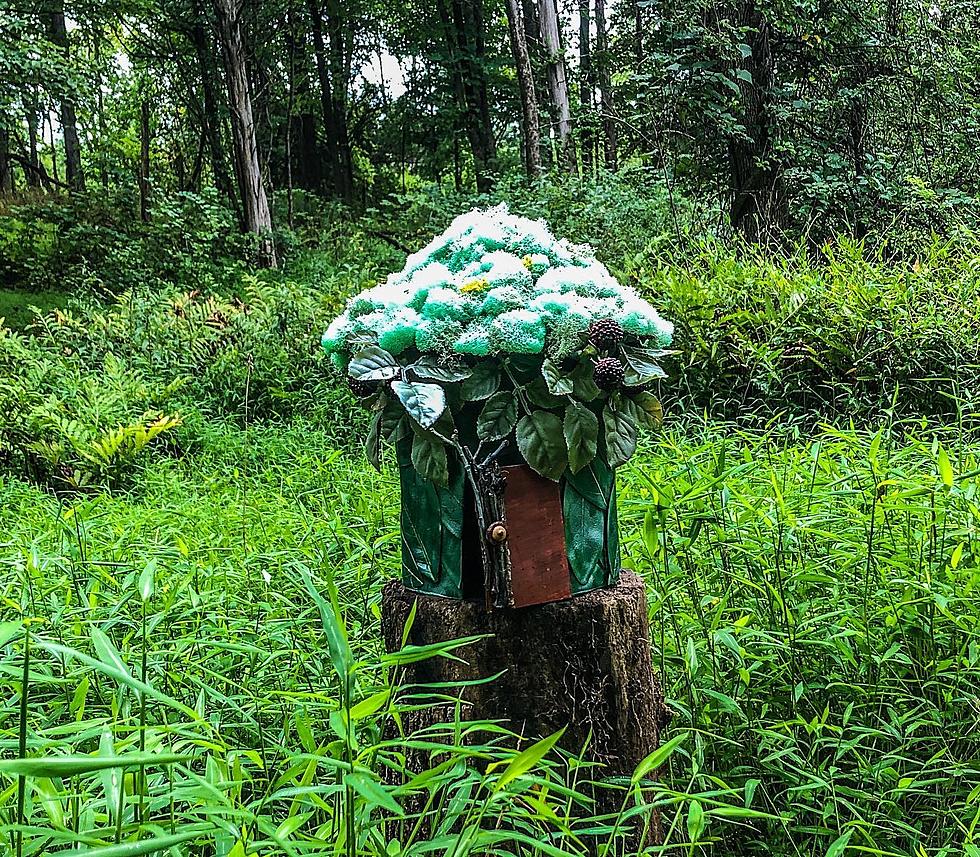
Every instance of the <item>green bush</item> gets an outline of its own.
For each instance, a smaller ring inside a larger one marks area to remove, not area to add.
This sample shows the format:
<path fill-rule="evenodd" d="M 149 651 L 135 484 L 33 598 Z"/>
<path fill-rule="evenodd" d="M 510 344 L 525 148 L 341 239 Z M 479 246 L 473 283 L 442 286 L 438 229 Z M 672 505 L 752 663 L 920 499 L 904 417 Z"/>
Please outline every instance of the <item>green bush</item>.
<path fill-rule="evenodd" d="M 625 258 L 615 272 L 662 306 L 664 315 L 677 323 L 674 341 L 679 350 L 665 394 L 691 406 L 736 418 L 750 412 L 768 415 L 784 410 L 827 417 L 870 416 L 882 412 L 951 414 L 980 402 L 980 270 L 976 263 L 979 240 L 969 234 L 954 242 L 932 244 L 912 263 L 867 259 L 865 247 L 846 240 L 825 248 L 817 261 L 802 253 L 779 260 L 752 249 L 740 253 L 708 241 L 682 259 L 644 251 Z"/>
<path fill-rule="evenodd" d="M 175 378 L 168 383 L 148 381 L 109 352 L 96 366 L 82 363 L 77 356 L 39 348 L 37 341 L 0 328 L 0 466 L 58 489 L 74 490 L 113 487 L 124 483 L 154 441 L 169 436 L 180 423 L 179 415 L 169 410 L 183 379 Z"/>

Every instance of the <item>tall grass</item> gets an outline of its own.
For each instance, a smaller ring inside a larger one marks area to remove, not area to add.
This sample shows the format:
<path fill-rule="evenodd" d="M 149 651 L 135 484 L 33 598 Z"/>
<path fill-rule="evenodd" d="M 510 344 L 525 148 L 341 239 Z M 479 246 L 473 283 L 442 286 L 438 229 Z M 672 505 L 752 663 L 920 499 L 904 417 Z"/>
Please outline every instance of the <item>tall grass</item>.
<path fill-rule="evenodd" d="M 620 854 L 622 819 L 593 817 L 582 784 L 602 774 L 553 749 L 525 769 L 504 728 L 459 722 L 408 740 L 397 733 L 400 713 L 448 691 L 400 688 L 398 659 L 381 653 L 378 635 L 379 584 L 397 569 L 397 491 L 390 473 L 377 475 L 300 424 L 287 429 L 218 429 L 196 457 L 159 461 L 146 471 L 140 492 L 59 502 L 20 482 L 1 487 L 3 532 L 0 745 L 7 760 L 0 769 L 0 832 L 14 853 L 35 854 L 70 848 L 172 849 L 181 854 L 581 853 L 607 844 Z M 954 853 L 972 847 L 978 809 L 977 695 L 980 688 L 976 544 L 978 445 L 922 422 L 867 430 L 747 431 L 717 424 L 676 428 L 651 443 L 623 475 L 621 497 L 627 558 L 648 580 L 655 645 L 676 716 L 661 782 L 620 783 L 627 821 L 659 805 L 669 844 L 722 853 L 885 853 Z M 439 750 L 427 771 L 409 770 L 405 753 L 413 748 Z"/>
<path fill-rule="evenodd" d="M 26 271 L 32 255 L 47 258 L 38 287 L 64 274 L 113 299 L 48 316 L 24 334 L 0 339 L 0 854 L 330 855 L 629 855 L 637 850 L 631 830 L 658 809 L 667 842 L 653 851 L 690 854 L 980 856 L 980 571 L 978 282 L 974 237 L 966 236 L 897 263 L 846 243 L 784 260 L 666 237 L 667 209 L 645 211 L 632 193 L 605 186 L 583 203 L 575 187 L 517 195 L 517 208 L 552 218 L 559 233 L 594 242 L 620 276 L 642 289 L 678 321 L 679 356 L 673 365 L 666 431 L 643 447 L 619 480 L 624 557 L 647 581 L 655 653 L 675 715 L 663 747 L 629 780 L 613 781 L 558 744 L 520 741 L 499 724 L 454 721 L 411 736 L 401 730 L 405 712 L 452 698 L 453 689 L 404 687 L 405 658 L 465 656 L 465 642 L 387 655 L 379 642 L 380 589 L 399 570 L 396 479 L 367 467 L 354 439 L 360 416 L 330 381 L 314 335 L 347 294 L 398 266 L 389 231 L 411 246 L 473 200 L 421 199 L 306 239 L 281 280 L 251 278 L 227 258 L 221 214 L 190 200 L 142 244 L 114 239 L 108 263 L 92 268 L 108 233 L 80 231 L 67 256 L 35 228 L 37 250 L 10 231 L 6 252 Z M 622 812 L 598 817 L 589 796 L 594 781 L 619 793 Z M 162 412 L 180 419 L 159 436 L 130 444 Z M 187 252 L 173 260 L 171 223 L 187 222 Z"/>

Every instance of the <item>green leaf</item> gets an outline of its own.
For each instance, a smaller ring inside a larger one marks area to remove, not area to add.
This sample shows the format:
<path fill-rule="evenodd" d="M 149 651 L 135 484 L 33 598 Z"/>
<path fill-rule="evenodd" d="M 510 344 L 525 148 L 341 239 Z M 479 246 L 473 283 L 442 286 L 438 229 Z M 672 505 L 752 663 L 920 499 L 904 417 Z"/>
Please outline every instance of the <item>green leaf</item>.
<path fill-rule="evenodd" d="M 487 401 L 477 421 L 477 435 L 482 440 L 493 440 L 506 437 L 512 432 L 517 422 L 517 396 L 511 391 L 494 393 Z"/>
<path fill-rule="evenodd" d="M 661 428 L 663 421 L 663 409 L 660 400 L 652 394 L 644 391 L 632 395 L 631 399 L 636 408 L 636 413 L 640 421 L 647 427 L 653 429 Z"/>
<path fill-rule="evenodd" d="M 495 785 L 495 790 L 501 790 L 511 782 L 532 770 L 553 748 L 565 732 L 565 728 L 535 743 L 516 756 L 508 765 Z"/>
<path fill-rule="evenodd" d="M 571 378 L 562 374 L 556 365 L 549 358 L 543 361 L 541 372 L 549 391 L 555 395 L 566 395 L 572 393 L 574 386 Z"/>
<path fill-rule="evenodd" d="M 140 766 L 169 765 L 191 760 L 191 756 L 175 754 L 132 753 L 116 756 L 94 755 L 82 754 L 19 759 L 0 760 L 0 774 L 15 776 L 48 777 L 58 777 L 65 778 L 115 768 L 128 768 Z"/>
<path fill-rule="evenodd" d="M 940 446 L 938 454 L 938 467 L 940 476 L 944 485 L 948 488 L 952 488 L 954 483 L 954 476 L 953 471 L 949 457 L 944 447 Z"/>
<path fill-rule="evenodd" d="M 207 830 L 202 829 L 170 835 L 150 838 L 134 842 L 116 844 L 109 846 L 99 846 L 71 852 L 72 857 L 143 857 L 143 855 L 158 855 L 163 854 L 176 846 L 207 834 Z"/>
<path fill-rule="evenodd" d="M 594 459 L 597 451 L 598 431 L 598 418 L 590 409 L 576 401 L 571 401 L 566 410 L 563 422 L 563 431 L 567 446 L 569 467 L 576 474 Z"/>
<path fill-rule="evenodd" d="M 356 353 L 352 358 L 348 366 L 348 375 L 355 379 L 365 381 L 388 381 L 398 376 L 401 370 L 394 358 L 390 353 L 375 345 L 368 345 Z"/>
<path fill-rule="evenodd" d="M 381 438 L 392 444 L 396 444 L 411 429 L 400 402 L 389 402 L 383 411 L 380 429 Z"/>
<path fill-rule="evenodd" d="M 637 442 L 637 427 L 627 414 L 620 410 L 614 409 L 611 404 L 606 405 L 603 411 L 603 419 L 608 463 L 614 468 L 623 464 L 629 460 L 635 451 Z"/>
<path fill-rule="evenodd" d="M 391 695 L 391 688 L 386 688 L 362 700 L 351 708 L 349 714 L 349 720 L 355 720 L 362 719 L 375 713 L 383 707 L 388 701 Z"/>
<path fill-rule="evenodd" d="M 531 402 L 541 408 L 556 409 L 564 406 L 565 402 L 563 398 L 554 395 L 549 389 L 543 377 L 539 376 L 524 388 L 525 393 Z"/>
<path fill-rule="evenodd" d="M 327 591 L 329 600 L 324 598 L 313 580 L 309 570 L 305 565 L 297 563 L 297 568 L 307 590 L 317 607 L 321 617 L 321 622 L 327 641 L 329 655 L 331 663 L 340 680 L 341 694 L 346 693 L 347 680 L 352 668 L 354 660 L 337 597 L 336 589 L 331 580 L 327 580 Z"/>
<path fill-rule="evenodd" d="M 572 372 L 570 376 L 573 381 L 573 396 L 581 402 L 591 402 L 600 396 L 601 392 L 594 380 L 594 363 L 590 360 L 584 360 Z"/>
<path fill-rule="evenodd" d="M 566 468 L 568 460 L 562 424 L 557 416 L 546 411 L 538 410 L 520 419 L 517 428 L 517 442 L 521 453 L 531 468 L 543 476 L 557 481 Z"/>
<path fill-rule="evenodd" d="M 0 622 L 0 647 L 4 646 L 11 640 L 19 634 L 23 627 L 23 623 L 19 621 Z"/>
<path fill-rule="evenodd" d="M 404 811 L 382 785 L 364 774 L 358 772 L 349 774 L 344 777 L 344 782 L 362 797 L 369 805 L 382 808 L 395 815 L 404 815 Z"/>
<path fill-rule="evenodd" d="M 637 784 L 650 773 L 660 767 L 688 737 L 689 732 L 683 732 L 675 736 L 659 747 L 642 760 L 636 768 L 632 777 L 632 783 Z"/>
<path fill-rule="evenodd" d="M 452 365 L 440 358 L 430 355 L 426 355 L 421 358 L 409 368 L 419 377 L 450 383 L 462 381 L 468 379 L 473 374 L 473 370 L 461 364 Z"/>
<path fill-rule="evenodd" d="M 428 433 L 417 432 L 414 436 L 412 444 L 411 459 L 414 469 L 424 478 L 438 485 L 444 486 L 448 485 L 449 478 L 447 453 L 443 443 L 436 437 Z"/>
<path fill-rule="evenodd" d="M 625 362 L 625 376 L 624 383 L 628 386 L 638 386 L 658 378 L 662 378 L 667 375 L 657 362 L 657 358 L 664 352 L 635 347 L 623 349 L 623 358 Z"/>
<path fill-rule="evenodd" d="M 827 849 L 825 857 L 836 857 L 843 853 L 851 838 L 854 832 L 854 828 L 850 828 L 839 836 Z"/>
<path fill-rule="evenodd" d="M 705 828 L 705 820 L 703 807 L 700 802 L 696 800 L 692 800 L 689 804 L 687 819 L 687 827 L 690 843 L 697 843 Z"/>
<path fill-rule="evenodd" d="M 90 629 L 90 636 L 97 654 L 101 661 L 111 665 L 120 672 L 127 675 L 131 675 L 130 671 L 116 648 L 106 634 L 97 627 L 93 625 Z"/>
<path fill-rule="evenodd" d="M 446 409 L 446 397 L 443 388 L 434 384 L 415 383 L 400 381 L 396 381 L 391 384 L 392 389 L 405 408 L 410 417 L 424 428 L 431 428 Z"/>
<path fill-rule="evenodd" d="M 155 581 L 155 571 L 158 563 L 154 559 L 149 561 L 139 576 L 138 586 L 142 602 L 148 602 L 152 597 L 154 593 Z"/>
<path fill-rule="evenodd" d="M 45 650 L 68 659 L 75 659 L 86 665 L 143 694 L 184 713 L 194 721 L 199 721 L 203 719 L 195 710 L 163 693 L 150 685 L 132 677 L 127 670 L 118 668 L 113 664 L 100 661 L 74 649 L 59 644 L 38 640 L 37 645 Z"/>
<path fill-rule="evenodd" d="M 464 381 L 461 387 L 461 397 L 466 401 L 479 401 L 489 398 L 500 386 L 501 380 L 499 367 L 493 362 L 484 362 L 477 365 L 469 378 Z"/>
<path fill-rule="evenodd" d="M 365 452 L 368 459 L 374 468 L 380 472 L 380 443 L 382 422 L 384 415 L 382 411 L 375 415 L 368 432 L 365 442 Z"/>

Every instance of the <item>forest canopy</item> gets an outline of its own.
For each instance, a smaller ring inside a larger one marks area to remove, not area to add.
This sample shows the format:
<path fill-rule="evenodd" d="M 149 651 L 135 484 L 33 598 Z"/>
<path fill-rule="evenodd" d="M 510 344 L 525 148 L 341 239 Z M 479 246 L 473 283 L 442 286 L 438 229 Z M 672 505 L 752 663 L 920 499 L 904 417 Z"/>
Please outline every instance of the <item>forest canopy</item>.
<path fill-rule="evenodd" d="M 572 174 L 588 180 L 600 171 L 642 171 L 665 187 L 674 210 L 683 197 L 700 222 L 755 242 L 822 241 L 839 233 L 880 238 L 895 230 L 943 234 L 977 215 L 979 122 L 977 0 L 895 0 L 788 5 L 770 0 L 617 0 L 442 0 L 388 4 L 357 0 L 0 0 L 0 184 L 3 194 L 68 190 L 119 196 L 147 219 L 151 197 L 212 190 L 245 230 L 265 235 L 258 247 L 260 260 L 274 265 L 277 255 L 269 231 L 288 227 L 313 197 L 363 209 L 400 192 L 435 182 L 459 191 L 489 192 L 505 174 Z"/>

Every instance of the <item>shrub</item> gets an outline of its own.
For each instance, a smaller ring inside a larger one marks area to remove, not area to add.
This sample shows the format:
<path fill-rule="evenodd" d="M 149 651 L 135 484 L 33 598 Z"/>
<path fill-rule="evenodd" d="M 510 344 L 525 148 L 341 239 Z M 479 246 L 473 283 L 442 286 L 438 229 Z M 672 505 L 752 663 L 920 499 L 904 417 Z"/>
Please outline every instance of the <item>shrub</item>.
<path fill-rule="evenodd" d="M 175 378 L 169 384 L 149 382 L 108 352 L 95 371 L 87 370 L 76 357 L 38 348 L 35 341 L 0 328 L 0 466 L 61 490 L 121 486 L 157 438 L 166 437 L 181 423 L 178 414 L 167 411 L 183 379 Z"/>

